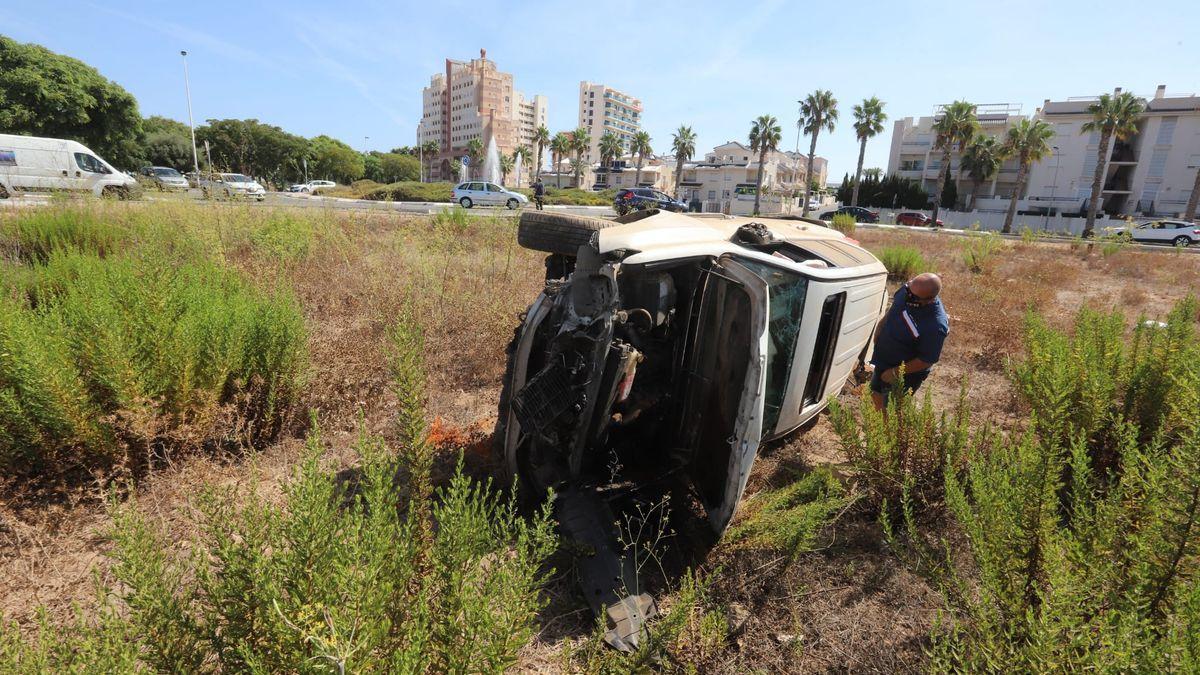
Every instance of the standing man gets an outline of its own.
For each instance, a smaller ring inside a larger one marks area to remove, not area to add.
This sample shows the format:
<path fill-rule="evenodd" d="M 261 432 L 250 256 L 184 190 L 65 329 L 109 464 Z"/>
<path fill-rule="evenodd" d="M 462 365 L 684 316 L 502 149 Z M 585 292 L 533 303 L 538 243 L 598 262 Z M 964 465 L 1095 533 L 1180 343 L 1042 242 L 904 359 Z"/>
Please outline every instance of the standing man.
<path fill-rule="evenodd" d="M 871 363 L 875 366 L 870 384 L 874 405 L 879 411 L 885 408 L 888 391 L 898 385 L 911 393 L 916 391 L 928 376 L 932 367 L 939 359 L 942 348 L 949 331 L 948 317 L 939 296 L 942 284 L 939 275 L 925 272 L 913 278 L 896 292 L 891 306 L 876 328 Z M 904 373 L 903 383 L 897 382 L 899 367 L 903 364 Z"/>
<path fill-rule="evenodd" d="M 545 192 L 544 185 L 539 175 L 533 186 L 533 193 L 537 210 L 543 210 L 543 204 Z"/>

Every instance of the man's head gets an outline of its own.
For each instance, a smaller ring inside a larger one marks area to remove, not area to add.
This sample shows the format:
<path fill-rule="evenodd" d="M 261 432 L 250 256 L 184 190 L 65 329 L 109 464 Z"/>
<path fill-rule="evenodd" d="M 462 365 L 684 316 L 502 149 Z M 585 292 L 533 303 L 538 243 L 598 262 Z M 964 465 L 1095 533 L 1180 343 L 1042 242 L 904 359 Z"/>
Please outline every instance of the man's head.
<path fill-rule="evenodd" d="M 938 275 L 931 273 L 923 273 L 911 279 L 908 283 L 908 304 L 915 306 L 922 306 L 927 305 L 935 301 L 941 292 L 942 282 Z"/>

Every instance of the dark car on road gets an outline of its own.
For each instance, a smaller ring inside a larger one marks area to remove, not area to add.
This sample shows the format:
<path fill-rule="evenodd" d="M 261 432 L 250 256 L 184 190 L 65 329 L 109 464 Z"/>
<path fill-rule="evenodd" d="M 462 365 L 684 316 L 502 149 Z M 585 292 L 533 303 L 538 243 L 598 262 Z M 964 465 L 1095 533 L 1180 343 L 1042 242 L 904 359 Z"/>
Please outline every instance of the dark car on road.
<path fill-rule="evenodd" d="M 879 213 L 867 209 L 862 207 L 852 206 L 843 206 L 833 211 L 829 211 L 821 214 L 820 219 L 826 221 L 831 220 L 835 215 L 842 214 L 847 214 L 853 216 L 858 223 L 877 223 L 879 219 Z"/>
<path fill-rule="evenodd" d="M 929 226 L 931 221 L 930 216 L 917 212 L 902 212 L 896 216 L 895 221 L 897 225 L 918 226 Z M 936 225 L 940 228 L 944 223 L 938 218 Z"/>
<path fill-rule="evenodd" d="M 620 215 L 639 210 L 652 209 L 659 209 L 664 211 L 681 212 L 686 211 L 688 207 L 685 201 L 674 199 L 661 191 L 650 188 L 628 188 L 618 190 L 614 199 L 613 208 Z"/>

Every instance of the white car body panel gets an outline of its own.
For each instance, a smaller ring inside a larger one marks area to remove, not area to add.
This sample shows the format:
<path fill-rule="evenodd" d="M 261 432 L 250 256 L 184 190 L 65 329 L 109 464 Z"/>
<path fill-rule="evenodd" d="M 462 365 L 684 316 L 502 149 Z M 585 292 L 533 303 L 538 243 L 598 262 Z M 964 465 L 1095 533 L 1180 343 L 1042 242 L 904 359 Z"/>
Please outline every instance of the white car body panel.
<path fill-rule="evenodd" d="M 0 183 L 10 193 L 33 191 L 67 191 L 90 192 L 99 197 L 107 187 L 137 188 L 137 181 L 131 176 L 119 171 L 84 145 L 71 140 L 0 134 Z"/>

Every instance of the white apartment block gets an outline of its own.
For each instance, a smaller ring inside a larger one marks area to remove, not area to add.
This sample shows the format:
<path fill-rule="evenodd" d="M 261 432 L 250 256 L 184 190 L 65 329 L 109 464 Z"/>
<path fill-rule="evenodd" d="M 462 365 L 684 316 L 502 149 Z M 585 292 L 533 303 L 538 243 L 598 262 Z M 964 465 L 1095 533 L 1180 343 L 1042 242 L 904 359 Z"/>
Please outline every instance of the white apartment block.
<path fill-rule="evenodd" d="M 1177 216 L 1184 211 L 1200 166 L 1200 95 L 1168 93 L 1161 84 L 1152 96 L 1146 97 L 1146 110 L 1140 117 L 1135 134 L 1127 140 L 1110 142 L 1102 186 L 1100 212 L 1112 216 Z M 1099 151 L 1099 132 L 1084 132 L 1081 127 L 1092 118 L 1087 109 L 1099 97 L 1087 96 L 1054 101 L 1047 99 L 1031 117 L 1049 123 L 1055 131 L 1051 155 L 1031 166 L 1018 208 L 1020 212 L 1035 214 L 1083 213 L 1087 208 Z M 895 122 L 888 172 L 920 181 L 932 194 L 940 162 L 940 152 L 933 152 L 932 116 L 918 119 L 908 118 Z M 1016 161 L 1010 158 L 994 179 L 980 188 L 979 211 L 1004 211 L 1016 189 Z M 1025 118 L 1016 106 L 979 106 L 979 115 L 983 132 L 1002 136 L 1016 120 Z M 958 184 L 959 204 L 964 204 L 972 185 L 965 172 Z M 952 155 L 951 174 L 957 176 L 960 160 L 956 150 Z"/>
<path fill-rule="evenodd" d="M 758 168 L 758 154 L 741 142 L 729 141 L 707 153 L 702 161 L 685 163 L 680 182 L 681 197 L 691 202 L 698 202 L 704 212 L 740 213 L 744 201 L 752 206 Z M 802 192 L 807 172 L 807 156 L 793 153 L 774 151 L 768 153 L 764 164 L 763 185 L 764 192 Z M 824 158 L 814 158 L 814 170 L 826 164 Z"/>
<path fill-rule="evenodd" d="M 423 89 L 423 115 L 417 129 L 418 143 L 436 141 L 439 147 L 437 159 L 432 165 L 430 180 L 457 180 L 450 172 L 451 161 L 464 155 L 468 142 L 477 138 L 485 147 L 493 137 L 500 153 L 511 153 L 518 145 L 529 144 L 536 128 L 547 121 L 547 102 L 545 96 L 538 95 L 528 100 L 514 88 L 512 74 L 498 71 L 495 63 L 486 58 L 486 50 L 481 49 L 479 58 L 468 62 L 446 59 L 444 72 L 432 75 L 429 86 Z"/>
<path fill-rule="evenodd" d="M 601 84 L 582 81 L 580 87 L 578 126 L 586 128 L 591 138 L 591 145 L 584 155 L 585 160 L 591 162 L 599 161 L 599 141 L 605 132 L 611 132 L 621 138 L 626 155 L 633 135 L 640 131 L 643 109 L 641 101 L 625 93 Z"/>

